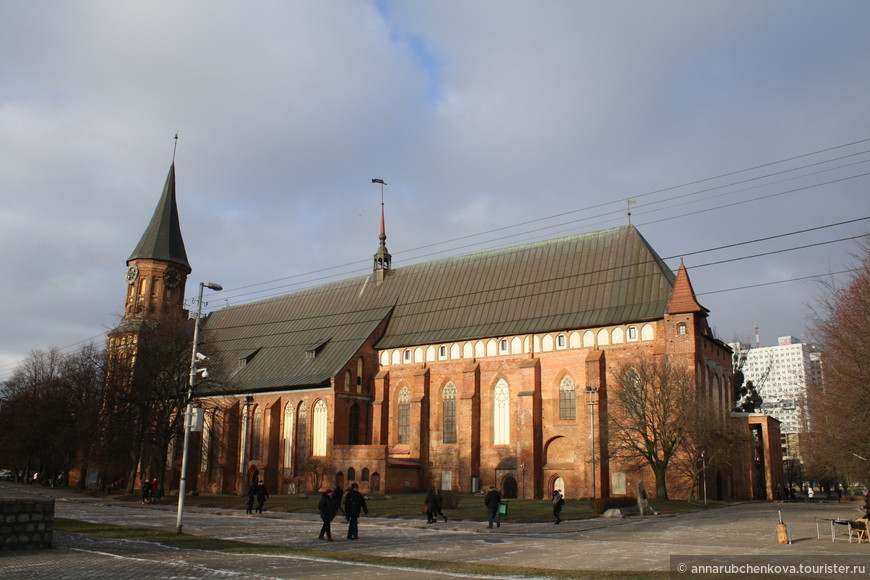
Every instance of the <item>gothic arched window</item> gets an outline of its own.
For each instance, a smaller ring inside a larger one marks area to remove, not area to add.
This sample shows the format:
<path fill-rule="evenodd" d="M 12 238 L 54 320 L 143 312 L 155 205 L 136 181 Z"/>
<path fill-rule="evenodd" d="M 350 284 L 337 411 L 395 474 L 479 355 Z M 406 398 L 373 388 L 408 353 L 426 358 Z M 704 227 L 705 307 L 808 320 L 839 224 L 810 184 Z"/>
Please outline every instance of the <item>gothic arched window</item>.
<path fill-rule="evenodd" d="M 328 432 L 327 431 L 327 406 L 325 400 L 319 399 L 314 406 L 313 429 L 312 456 L 326 456 Z"/>
<path fill-rule="evenodd" d="M 493 399 L 493 405 L 494 445 L 506 445 L 510 444 L 510 391 L 507 382 L 503 379 L 499 379 L 494 388 Z"/>
<path fill-rule="evenodd" d="M 295 476 L 302 476 L 305 472 L 304 468 L 307 455 L 307 408 L 305 403 L 300 403 L 297 414 L 296 439 L 296 465 Z"/>
<path fill-rule="evenodd" d="M 448 444 L 455 444 L 457 439 L 456 428 L 456 386 L 452 383 L 448 383 L 443 390 L 443 443 Z"/>
<path fill-rule="evenodd" d="M 294 411 L 292 403 L 287 403 L 284 408 L 283 427 L 282 433 L 283 443 L 283 463 L 285 475 L 290 475 L 292 470 L 293 460 L 293 451 Z"/>
<path fill-rule="evenodd" d="M 559 401 L 559 414 L 560 420 L 576 420 L 576 390 L 574 382 L 570 376 L 566 375 L 562 380 L 560 384 Z"/>
<path fill-rule="evenodd" d="M 408 387 L 403 387 L 399 394 L 398 401 L 398 444 L 408 444 L 410 437 L 410 392 Z"/>

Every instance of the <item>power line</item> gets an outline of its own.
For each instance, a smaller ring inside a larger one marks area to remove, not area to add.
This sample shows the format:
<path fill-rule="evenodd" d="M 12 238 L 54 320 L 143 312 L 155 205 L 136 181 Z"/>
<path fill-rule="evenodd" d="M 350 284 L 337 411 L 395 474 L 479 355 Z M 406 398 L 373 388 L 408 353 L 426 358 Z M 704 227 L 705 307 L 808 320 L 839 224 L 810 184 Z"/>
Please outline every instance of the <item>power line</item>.
<path fill-rule="evenodd" d="M 627 199 L 635 200 L 746 173 L 870 142 L 870 138 L 855 141 L 757 165 L 747 168 L 724 173 L 714 176 L 637 194 L 630 197 L 601 203 L 578 209 L 497 228 L 399 252 L 404 254 L 430 248 L 434 245 L 441 245 L 461 241 L 523 226 L 542 222 L 615 204 L 622 205 Z M 771 173 L 700 190 L 681 194 L 643 204 L 634 210 L 635 215 L 649 214 L 666 208 L 637 212 L 642 208 L 702 194 L 797 171 L 863 155 L 869 152 L 865 150 L 825 160 L 813 162 L 789 169 Z M 292 286 L 315 283 L 324 279 L 346 276 L 358 271 L 360 275 L 369 273 L 361 268 L 365 262 L 361 260 L 239 287 L 231 290 L 243 290 L 304 276 L 338 270 L 344 268 L 355 268 L 351 270 L 345 270 L 326 276 L 297 282 L 293 284 L 251 292 L 226 296 L 217 295 L 216 301 L 223 298 L 229 303 L 229 299 L 259 294 Z M 544 227 L 439 251 L 413 256 L 411 260 L 419 259 L 482 245 L 498 243 L 505 240 L 565 227 L 571 225 L 596 219 L 605 218 L 612 220 L 612 216 L 622 216 L 622 209 L 620 209 Z M 797 192 L 867 176 L 869 173 L 862 173 L 824 182 L 762 196 L 729 204 L 681 214 L 647 222 L 641 225 L 646 225 L 680 218 Z M 735 191 L 718 194 L 697 200 L 693 203 L 772 185 L 821 173 L 835 170 L 867 162 L 862 160 L 839 166 Z M 696 251 L 682 256 L 693 255 L 717 249 L 724 249 L 771 239 L 855 222 L 866 218 L 852 220 L 785 234 L 722 246 L 713 249 Z M 59 350 L 66 350 L 103 336 L 99 335 L 69 345 Z M 0 370 L 11 367 L 20 363 L 8 363 L 0 366 Z M 287 293 L 282 292 L 278 294 L 263 296 L 257 299 L 265 299 Z M 751 256 L 732 260 L 749 259 Z"/>
<path fill-rule="evenodd" d="M 856 268 L 854 269 L 849 269 L 806 276 L 792 278 L 784 280 L 774 281 L 743 286 L 704 292 L 696 293 L 696 296 L 701 296 L 728 292 L 768 286 L 798 281 L 823 278 L 823 277 L 848 273 L 858 272 L 861 269 Z"/>
<path fill-rule="evenodd" d="M 434 246 L 438 246 L 554 219 L 611 205 L 618 204 L 620 209 L 596 215 L 497 238 L 414 256 L 409 259 L 415 260 L 513 238 L 530 233 L 543 231 L 606 216 L 623 216 L 621 206 L 628 200 L 635 200 L 662 193 L 713 181 L 723 178 L 741 174 L 845 148 L 859 144 L 870 142 L 868 138 L 787 158 L 721 174 L 715 176 L 634 195 L 628 198 L 624 198 L 522 222 L 426 245 L 399 251 L 395 255 L 400 256 L 420 250 L 430 250 Z M 869 150 L 858 152 L 748 179 L 671 197 L 639 206 L 639 208 L 695 195 L 791 172 L 869 153 Z M 361 260 L 344 264 L 251 284 L 228 290 L 230 291 L 241 290 L 341 268 L 356 266 L 366 263 Z M 800 191 L 807 188 L 825 185 L 844 180 L 869 175 L 867 173 L 855 176 L 782 192 L 778 195 Z M 845 167 L 841 166 L 780 181 L 786 181 Z M 646 223 L 654 223 L 695 214 L 689 213 Z M 739 204 L 730 204 L 701 211 L 711 211 Z M 708 198 L 734 194 L 744 190 L 722 194 Z M 773 196 L 757 197 L 757 200 L 766 199 Z M 243 295 L 256 294 L 260 292 L 252 292 Z M 761 187 L 774 184 L 769 183 L 757 187 Z M 868 162 L 864 160 L 852 164 Z M 230 299 L 237 296 L 230 294 Z M 650 212 L 639 211 L 641 214 Z M 748 200 L 740 203 L 748 203 Z"/>

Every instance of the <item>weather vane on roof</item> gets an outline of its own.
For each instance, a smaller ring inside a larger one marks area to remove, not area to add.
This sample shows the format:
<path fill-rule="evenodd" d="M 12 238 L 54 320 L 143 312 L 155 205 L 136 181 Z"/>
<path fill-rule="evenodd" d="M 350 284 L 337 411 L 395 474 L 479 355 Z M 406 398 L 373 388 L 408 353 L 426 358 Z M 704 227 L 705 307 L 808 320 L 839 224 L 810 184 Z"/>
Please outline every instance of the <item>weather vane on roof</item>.
<path fill-rule="evenodd" d="M 637 202 L 633 200 L 628 199 L 626 200 L 627 204 L 627 207 L 628 225 L 631 225 L 631 206 L 635 204 Z"/>
<path fill-rule="evenodd" d="M 174 144 L 172 161 L 174 164 L 177 147 L 178 140 L 179 136 L 179 132 L 177 130 L 176 133 L 174 137 Z"/>
<path fill-rule="evenodd" d="M 381 204 L 383 207 L 384 201 L 383 196 L 384 190 L 384 186 L 387 185 L 385 181 L 383 179 L 373 178 L 372 183 L 380 184 L 381 186 Z"/>

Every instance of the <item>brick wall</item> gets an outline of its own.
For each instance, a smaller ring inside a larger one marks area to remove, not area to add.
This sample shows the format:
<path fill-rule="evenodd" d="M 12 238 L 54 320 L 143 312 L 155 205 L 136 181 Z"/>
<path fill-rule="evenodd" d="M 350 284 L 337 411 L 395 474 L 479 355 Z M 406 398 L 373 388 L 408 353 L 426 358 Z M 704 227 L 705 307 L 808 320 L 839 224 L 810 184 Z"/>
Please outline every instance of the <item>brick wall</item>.
<path fill-rule="evenodd" d="M 28 497 L 24 498 L 14 497 L 0 497 L 0 551 L 7 550 L 46 549 L 52 547 L 54 515 L 54 499 L 46 498 L 35 499 Z"/>

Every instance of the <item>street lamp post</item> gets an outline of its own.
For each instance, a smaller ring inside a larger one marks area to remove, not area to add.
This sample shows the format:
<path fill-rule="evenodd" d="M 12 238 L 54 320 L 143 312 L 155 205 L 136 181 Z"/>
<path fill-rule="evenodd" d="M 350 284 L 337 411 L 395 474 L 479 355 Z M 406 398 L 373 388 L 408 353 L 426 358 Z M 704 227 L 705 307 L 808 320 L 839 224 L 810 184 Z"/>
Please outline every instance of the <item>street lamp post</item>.
<path fill-rule="evenodd" d="M 596 495 L 596 478 L 595 455 L 595 438 L 594 415 L 594 408 L 598 403 L 598 388 L 594 386 L 587 386 L 585 393 L 586 403 L 589 408 L 589 422 L 591 446 L 591 483 L 592 485 L 591 498 L 594 499 Z"/>
<path fill-rule="evenodd" d="M 204 287 L 218 292 L 223 289 L 221 285 L 214 283 L 200 283 L 198 294 L 190 368 L 188 390 L 186 396 L 186 408 L 184 422 L 184 431 L 182 461 L 179 489 L 176 528 L 177 533 L 182 533 L 183 511 L 186 492 L 186 474 L 188 462 L 190 432 L 192 425 L 192 404 L 197 374 L 202 371 L 197 370 L 197 362 L 205 356 L 198 353 L 198 346 L 201 312 L 202 314 L 202 302 Z"/>

